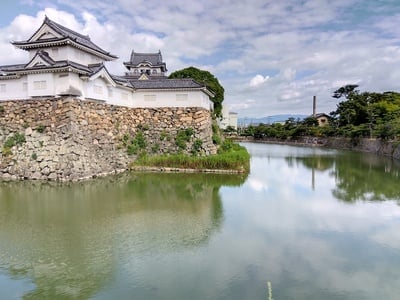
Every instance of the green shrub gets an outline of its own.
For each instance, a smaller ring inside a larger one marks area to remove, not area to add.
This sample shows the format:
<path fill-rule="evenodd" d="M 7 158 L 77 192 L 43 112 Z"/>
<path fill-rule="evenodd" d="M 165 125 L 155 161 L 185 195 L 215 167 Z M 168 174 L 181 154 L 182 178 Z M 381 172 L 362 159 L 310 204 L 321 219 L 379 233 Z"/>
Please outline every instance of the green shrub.
<path fill-rule="evenodd" d="M 4 106 L 0 106 L 0 113 L 3 113 L 5 110 Z"/>
<path fill-rule="evenodd" d="M 147 145 L 147 143 L 144 135 L 142 131 L 138 131 L 133 141 L 135 143 L 139 146 L 140 149 L 145 149 Z"/>
<path fill-rule="evenodd" d="M 222 141 L 220 136 L 217 134 L 213 134 L 212 137 L 213 144 L 218 145 L 220 145 Z"/>
<path fill-rule="evenodd" d="M 197 139 L 193 142 L 192 146 L 191 153 L 194 155 L 198 154 L 200 152 L 203 142 L 201 139 Z"/>
<path fill-rule="evenodd" d="M 219 152 L 225 152 L 230 150 L 233 149 L 234 145 L 235 145 L 231 139 L 225 139 L 220 148 L 219 147 Z"/>
<path fill-rule="evenodd" d="M 151 149 L 153 153 L 157 153 L 160 149 L 160 145 L 157 143 L 155 144 L 151 147 Z"/>
<path fill-rule="evenodd" d="M 194 132 L 192 128 L 187 128 L 185 129 L 179 130 L 175 139 L 175 142 L 179 149 L 181 150 L 185 150 L 188 142 L 189 142 Z"/>
<path fill-rule="evenodd" d="M 40 133 L 43 133 L 45 131 L 46 127 L 43 125 L 38 125 L 40 126 L 36 127 L 36 131 Z"/>
<path fill-rule="evenodd" d="M 129 144 L 127 147 L 127 153 L 130 155 L 136 155 L 138 153 L 139 149 L 139 147 L 135 144 Z"/>
<path fill-rule="evenodd" d="M 137 127 L 138 130 L 141 131 L 145 131 L 149 130 L 149 125 L 147 124 L 139 124 Z"/>
<path fill-rule="evenodd" d="M 32 160 L 36 160 L 37 158 L 37 154 L 36 153 L 32 153 L 31 158 Z"/>
<path fill-rule="evenodd" d="M 2 155 L 4 156 L 8 156 L 12 155 L 12 152 L 10 148 L 7 148 L 3 147 L 2 151 Z"/>
<path fill-rule="evenodd" d="M 3 146 L 5 148 L 11 148 L 14 146 L 23 144 L 26 140 L 25 139 L 25 135 L 18 132 L 8 138 L 5 142 Z"/>
<path fill-rule="evenodd" d="M 127 151 L 129 155 L 135 155 L 139 153 L 139 150 L 145 150 L 147 146 L 147 142 L 145 137 L 142 131 L 138 131 L 135 136 L 127 146 Z"/>
<path fill-rule="evenodd" d="M 160 141 L 162 141 L 166 139 L 167 139 L 168 135 L 169 134 L 165 131 L 167 130 L 163 130 L 160 135 Z"/>
<path fill-rule="evenodd" d="M 4 143 L 2 151 L 3 156 L 7 156 L 12 154 L 11 148 L 17 145 L 19 145 L 23 144 L 26 140 L 24 135 L 18 132 L 8 138 Z"/>
<path fill-rule="evenodd" d="M 217 124 L 215 123 L 213 123 L 212 126 L 212 132 L 214 133 L 218 133 L 219 132 L 219 128 Z"/>
<path fill-rule="evenodd" d="M 129 134 L 125 133 L 127 134 L 124 134 L 122 138 L 122 142 L 125 147 L 128 145 L 128 142 L 130 138 Z"/>

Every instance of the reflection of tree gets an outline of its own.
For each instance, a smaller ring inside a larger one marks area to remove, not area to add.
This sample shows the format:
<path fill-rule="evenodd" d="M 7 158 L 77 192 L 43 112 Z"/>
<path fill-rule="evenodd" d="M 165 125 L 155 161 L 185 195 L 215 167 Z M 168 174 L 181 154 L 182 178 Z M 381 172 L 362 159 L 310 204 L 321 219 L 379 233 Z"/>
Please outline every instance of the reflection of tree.
<path fill-rule="evenodd" d="M 298 164 L 300 163 L 301 164 L 312 171 L 311 176 L 311 186 L 313 190 L 315 189 L 316 173 L 315 175 L 316 171 L 324 171 L 328 170 L 332 168 L 334 164 L 334 157 L 326 155 L 317 154 L 313 154 L 315 155 L 296 157 L 292 156 L 284 158 L 290 167 L 293 167 L 295 162 Z"/>
<path fill-rule="evenodd" d="M 87 299 L 96 294 L 112 277 L 115 253 L 118 252 L 139 255 L 152 248 L 167 252 L 177 248 L 192 247 L 208 241 L 210 235 L 218 229 L 223 219 L 222 203 L 219 194 L 219 189 L 225 182 L 230 185 L 240 185 L 245 180 L 235 175 L 189 174 L 141 174 L 137 173 L 82 183 L 64 184 L 37 183 L 33 182 L 0 183 L 0 270 L 6 271 L 11 278 L 31 278 L 36 286 L 34 290 L 25 295 L 23 299 L 60 299 L 65 298 Z"/>
<path fill-rule="evenodd" d="M 331 174 L 336 178 L 336 187 L 333 191 L 333 195 L 339 199 L 348 202 L 353 202 L 359 200 L 373 201 L 394 200 L 399 200 L 400 196 L 400 191 L 398 188 L 400 172 L 400 162 L 368 154 L 352 152 L 344 152 L 340 154 L 332 156 L 326 155 L 306 155 L 301 157 L 291 156 L 284 158 L 290 167 L 299 163 L 312 171 L 312 186 L 314 186 L 315 175 L 315 171 L 326 171 L 332 169 Z"/>
<path fill-rule="evenodd" d="M 338 156 L 336 160 L 336 167 L 333 173 L 336 179 L 336 187 L 333 192 L 334 197 L 347 202 L 353 202 L 359 200 L 377 201 L 390 200 L 400 200 L 400 189 L 398 188 L 399 180 L 399 170 L 400 166 L 398 162 L 365 154 L 350 153 Z"/>
<path fill-rule="evenodd" d="M 321 171 L 325 171 L 330 169 L 333 167 L 335 159 L 333 156 L 332 156 L 316 154 L 314 155 L 299 157 L 287 157 L 286 160 L 288 164 L 293 166 L 294 162 L 299 163 L 300 163 L 309 169 Z"/>

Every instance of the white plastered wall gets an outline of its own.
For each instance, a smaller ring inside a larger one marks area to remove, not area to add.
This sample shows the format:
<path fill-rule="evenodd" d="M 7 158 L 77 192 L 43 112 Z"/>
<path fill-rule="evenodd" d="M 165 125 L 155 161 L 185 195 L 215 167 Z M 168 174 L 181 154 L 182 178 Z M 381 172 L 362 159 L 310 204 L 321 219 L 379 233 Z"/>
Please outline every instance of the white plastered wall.
<path fill-rule="evenodd" d="M 33 58 L 39 50 L 43 50 L 47 52 L 51 58 L 55 61 L 69 60 L 83 65 L 102 63 L 104 60 L 98 57 L 71 46 L 61 46 L 57 47 L 39 49 L 29 50 L 29 61 Z"/>
<path fill-rule="evenodd" d="M 55 74 L 56 85 L 55 86 L 55 94 L 58 95 L 62 95 L 69 94 L 73 92 L 79 91 L 82 97 L 84 94 L 82 80 L 80 79 L 78 74 L 70 72 L 66 73 L 59 73 Z"/>
<path fill-rule="evenodd" d="M 31 74 L 27 75 L 28 79 L 28 96 L 30 97 L 47 96 L 55 96 L 55 94 L 54 73 L 46 73 L 42 74 Z"/>
<path fill-rule="evenodd" d="M 136 91 L 133 95 L 134 99 L 133 99 L 135 107 L 143 107 L 147 108 L 158 107 L 201 107 L 206 109 L 210 109 L 210 101 L 207 95 L 203 92 L 199 90 L 193 91 L 178 90 L 172 91 L 158 91 L 155 90 L 151 91 Z"/>
<path fill-rule="evenodd" d="M 27 78 L 26 76 L 22 76 L 21 78 L 2 80 L 0 80 L 0 101 L 5 100 L 24 99 L 28 98 L 28 87 Z"/>

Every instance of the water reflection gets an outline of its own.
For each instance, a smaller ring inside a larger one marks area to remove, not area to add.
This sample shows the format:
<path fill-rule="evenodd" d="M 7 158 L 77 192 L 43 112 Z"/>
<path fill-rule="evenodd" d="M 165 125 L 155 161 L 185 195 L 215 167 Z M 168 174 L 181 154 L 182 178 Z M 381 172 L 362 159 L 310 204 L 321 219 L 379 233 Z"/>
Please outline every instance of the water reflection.
<path fill-rule="evenodd" d="M 238 200 L 232 203 L 224 202 L 225 218 L 233 224 L 232 234 L 241 238 L 235 243 L 243 245 L 239 252 L 256 258 L 259 276 L 254 279 L 247 275 L 245 279 L 254 281 L 264 278 L 273 284 L 273 299 L 398 299 L 400 252 L 400 242 L 398 238 L 398 230 L 400 223 L 399 193 L 393 195 L 392 190 L 399 168 L 396 163 L 361 153 L 346 152 L 275 145 L 262 145 L 246 144 L 252 155 L 251 175 L 238 196 L 232 195 Z M 333 195 L 344 178 L 339 175 L 347 166 L 350 174 L 360 168 L 366 178 L 349 176 L 350 186 L 357 186 L 364 196 L 372 191 L 377 194 L 382 191 L 384 201 L 358 201 L 364 198 L 355 196 L 352 205 Z M 385 177 L 379 190 L 370 180 L 379 174 Z M 249 259 L 241 269 L 243 273 L 255 260 Z M 260 291 L 251 299 L 263 299 Z M 373 187 L 362 186 L 363 179 Z M 252 195 L 251 201 L 245 198 L 247 193 Z M 235 218 L 230 218 L 230 211 L 234 211 Z M 236 220 L 246 220 L 246 225 Z M 260 289 L 261 283 L 252 289 Z M 315 182 L 313 188 L 313 173 Z"/>
<path fill-rule="evenodd" d="M 398 161 L 388 159 L 384 159 L 371 155 L 356 155 L 354 152 L 347 155 L 338 156 L 336 163 L 336 167 L 333 173 L 336 179 L 336 188 L 333 192 L 334 196 L 339 199 L 348 202 L 354 202 L 358 200 L 376 201 L 391 200 L 398 200 L 400 197 L 400 189 L 398 188 L 399 180 L 399 173 L 400 165 Z"/>
<path fill-rule="evenodd" d="M 311 186 L 315 190 L 316 172 L 329 172 L 331 176 L 335 178 L 336 186 L 332 192 L 335 198 L 347 202 L 354 202 L 359 200 L 370 201 L 399 200 L 400 196 L 400 189 L 397 187 L 400 176 L 399 172 L 400 166 L 400 162 L 398 161 L 363 153 L 363 154 L 352 152 L 343 152 L 337 153 L 328 151 L 325 153 L 320 149 L 315 152 L 309 152 L 308 155 L 298 155 L 298 153 L 285 157 L 285 160 L 289 166 L 299 163 L 311 171 Z"/>
<path fill-rule="evenodd" d="M 398 299 L 398 288 L 400 284 L 400 240 L 397 235 L 400 224 L 399 199 L 392 190 L 399 169 L 395 163 L 358 153 L 272 145 L 246 144 L 252 155 L 251 172 L 248 177 L 180 174 L 135 174 L 70 185 L 58 185 L 18 183 L 0 184 L 0 299 L 162 299 L 221 300 L 266 299 L 268 294 L 267 282 L 271 283 L 273 299 L 333 300 L 338 299 Z M 350 204 L 335 196 L 337 190 L 350 194 L 350 187 L 357 187 Z M 370 194 L 382 195 L 382 201 L 361 201 Z M 372 182 L 382 176 L 382 190 Z"/>
<path fill-rule="evenodd" d="M 245 176 L 228 175 L 182 174 L 131 174 L 88 182 L 64 185 L 30 182 L 8 183 L 0 183 L 0 276 L 3 272 L 10 281 L 25 280 L 18 289 L 25 289 L 23 299 L 87 299 L 94 295 L 115 276 L 115 259 L 123 260 L 123 256 L 146 255 L 149 251 L 172 252 L 184 248 L 198 246 L 207 242 L 214 232 L 218 230 L 223 219 L 223 210 L 219 192 L 221 185 L 239 185 L 244 182 Z M 16 290 L 6 290 L 2 296 L 8 298 L 15 297 Z M 31 284 L 26 284 L 26 277 L 31 279 Z"/>

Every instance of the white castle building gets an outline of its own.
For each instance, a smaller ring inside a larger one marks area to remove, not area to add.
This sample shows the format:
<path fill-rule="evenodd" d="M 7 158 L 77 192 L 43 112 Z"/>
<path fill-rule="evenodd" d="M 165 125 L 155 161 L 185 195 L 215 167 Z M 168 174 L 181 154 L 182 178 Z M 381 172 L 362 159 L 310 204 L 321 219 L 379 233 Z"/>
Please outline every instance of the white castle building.
<path fill-rule="evenodd" d="M 101 101 L 106 103 L 130 107 L 147 107 L 151 108 L 168 107 L 200 107 L 209 110 L 214 109 L 210 98 L 214 96 L 206 87 L 191 79 L 168 79 L 165 74 L 167 70 L 166 65 L 162 60 L 161 52 L 155 53 L 137 53 L 133 51 L 129 61 L 123 63 L 128 71 L 123 75 L 118 76 L 110 74 L 106 68 L 103 62 L 115 60 L 116 56 L 102 49 L 91 41 L 89 37 L 71 30 L 51 20 L 46 16 L 41 26 L 28 40 L 11 42 L 15 47 L 28 51 L 30 60 L 25 64 L 19 64 L 0 66 L 0 101 L 48 97 L 74 96 L 80 99 L 91 99 Z"/>

